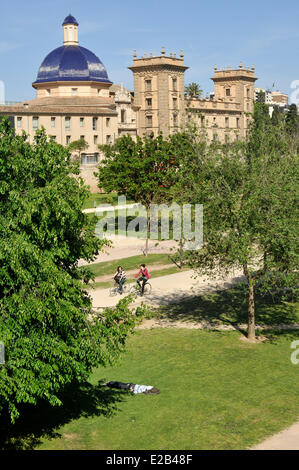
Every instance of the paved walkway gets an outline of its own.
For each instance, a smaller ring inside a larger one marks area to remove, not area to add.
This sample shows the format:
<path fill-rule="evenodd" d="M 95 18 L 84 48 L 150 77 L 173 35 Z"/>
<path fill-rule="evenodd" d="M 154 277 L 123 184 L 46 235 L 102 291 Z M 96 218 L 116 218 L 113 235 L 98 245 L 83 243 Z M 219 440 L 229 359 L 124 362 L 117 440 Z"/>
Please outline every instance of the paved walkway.
<path fill-rule="evenodd" d="M 145 300 L 148 305 L 156 306 L 167 305 L 191 298 L 204 292 L 214 291 L 229 287 L 242 279 L 241 272 L 235 271 L 231 273 L 231 278 L 224 280 L 220 277 L 214 280 L 209 279 L 205 276 L 194 276 L 194 272 L 190 270 L 151 279 L 152 291 L 151 295 L 142 298 L 138 297 L 135 304 L 137 304 Z M 93 305 L 96 309 L 98 307 L 115 306 L 118 302 L 121 296 L 109 297 L 109 289 L 98 289 L 89 291 L 93 301 Z"/>
<path fill-rule="evenodd" d="M 290 427 L 271 437 L 267 439 L 263 442 L 250 449 L 253 450 L 299 450 L 299 421 Z"/>

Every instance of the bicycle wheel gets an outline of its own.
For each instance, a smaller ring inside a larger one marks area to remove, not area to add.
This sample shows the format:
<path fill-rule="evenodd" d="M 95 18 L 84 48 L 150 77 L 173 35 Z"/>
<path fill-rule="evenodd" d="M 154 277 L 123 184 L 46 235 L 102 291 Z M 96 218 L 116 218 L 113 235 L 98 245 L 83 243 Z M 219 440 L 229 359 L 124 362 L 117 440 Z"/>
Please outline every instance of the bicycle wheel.
<path fill-rule="evenodd" d="M 130 290 L 131 290 L 129 285 L 124 285 L 123 288 L 123 293 L 126 294 L 130 292 Z"/>
<path fill-rule="evenodd" d="M 144 295 L 149 295 L 151 293 L 152 289 L 152 287 L 150 283 L 146 283 L 144 287 Z"/>
<path fill-rule="evenodd" d="M 116 296 L 118 292 L 118 287 L 113 286 L 113 288 L 112 286 L 109 290 L 109 295 L 112 296 Z"/>

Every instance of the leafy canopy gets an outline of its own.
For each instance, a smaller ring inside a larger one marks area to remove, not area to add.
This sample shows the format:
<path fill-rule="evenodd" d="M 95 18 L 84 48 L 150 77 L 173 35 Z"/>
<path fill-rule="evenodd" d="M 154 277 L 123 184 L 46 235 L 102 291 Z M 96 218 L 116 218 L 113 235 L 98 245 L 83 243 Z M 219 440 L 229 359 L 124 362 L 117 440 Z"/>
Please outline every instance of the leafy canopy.
<path fill-rule="evenodd" d="M 105 310 L 101 315 L 92 314 L 91 299 L 82 286 L 92 278 L 89 269 L 77 266 L 79 258 L 90 262 L 105 243 L 94 236 L 95 221 L 81 212 L 84 201 L 90 193 L 79 176 L 79 166 L 71 160 L 68 150 L 54 142 L 48 142 L 44 131 L 37 131 L 34 144 L 30 145 L 25 134 L 16 136 L 8 121 L 0 122 L 0 339 L 5 345 L 6 364 L 0 367 L 0 411 L 8 410 L 13 421 L 18 417 L 20 403 L 36 404 L 39 399 L 46 400 L 53 405 L 60 405 L 59 393 L 68 383 L 85 381 L 93 367 L 111 362 L 123 348 L 127 334 L 134 327 L 135 319 L 128 307 L 130 300 L 123 301 L 119 308 Z"/>

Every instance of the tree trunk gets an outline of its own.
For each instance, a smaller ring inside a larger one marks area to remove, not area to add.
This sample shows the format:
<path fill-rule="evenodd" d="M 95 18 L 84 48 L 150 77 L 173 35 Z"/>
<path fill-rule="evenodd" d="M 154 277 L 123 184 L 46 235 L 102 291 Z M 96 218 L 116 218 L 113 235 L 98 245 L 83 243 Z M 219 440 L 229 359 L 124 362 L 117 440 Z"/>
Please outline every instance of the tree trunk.
<path fill-rule="evenodd" d="M 250 340 L 254 340 L 255 338 L 255 314 L 254 293 L 254 285 L 251 279 L 249 279 L 249 285 L 248 306 L 248 339 Z"/>
<path fill-rule="evenodd" d="M 254 292 L 254 282 L 248 270 L 247 264 L 246 263 L 243 267 L 243 271 L 248 281 L 248 290 L 249 288 L 248 297 L 248 339 L 251 340 L 255 340 L 255 313 Z"/>

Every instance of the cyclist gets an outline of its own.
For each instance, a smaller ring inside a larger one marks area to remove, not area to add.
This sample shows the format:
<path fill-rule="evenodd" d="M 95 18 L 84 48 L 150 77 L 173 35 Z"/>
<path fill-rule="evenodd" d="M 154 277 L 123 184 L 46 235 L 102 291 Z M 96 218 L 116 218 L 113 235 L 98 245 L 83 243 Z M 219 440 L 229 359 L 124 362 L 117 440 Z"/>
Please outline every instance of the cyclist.
<path fill-rule="evenodd" d="M 113 278 L 118 285 L 119 285 L 119 291 L 121 295 L 123 292 L 123 284 L 125 283 L 126 279 L 126 274 L 122 266 L 118 266 L 117 269 L 117 270 Z"/>
<path fill-rule="evenodd" d="M 140 270 L 136 276 L 133 277 L 138 278 L 137 281 L 138 284 L 141 289 L 141 296 L 143 296 L 144 292 L 144 288 L 146 283 L 150 278 L 150 274 L 149 274 L 145 264 L 141 264 L 140 266 Z M 141 283 L 142 281 L 142 285 L 141 287 Z"/>

